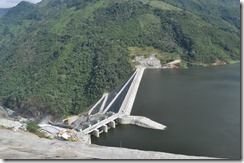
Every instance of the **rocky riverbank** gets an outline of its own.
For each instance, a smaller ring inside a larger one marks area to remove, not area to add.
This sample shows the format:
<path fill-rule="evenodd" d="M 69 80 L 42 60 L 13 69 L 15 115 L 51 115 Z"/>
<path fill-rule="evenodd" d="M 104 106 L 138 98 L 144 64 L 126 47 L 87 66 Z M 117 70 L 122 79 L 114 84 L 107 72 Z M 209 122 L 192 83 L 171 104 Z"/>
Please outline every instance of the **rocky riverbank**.
<path fill-rule="evenodd" d="M 7 108 L 2 108 L 4 107 L 0 106 L 0 127 L 2 127 L 14 130 L 15 131 L 17 131 L 19 129 L 26 130 L 27 124 L 28 119 L 21 117 L 15 114 L 15 112 Z"/>
<path fill-rule="evenodd" d="M 82 142 L 73 142 L 54 140 L 45 139 L 37 137 L 37 136 L 22 130 L 14 131 L 9 130 L 0 128 L 0 158 L 3 159 L 212 159 L 214 158 L 205 157 L 189 156 L 177 154 L 173 154 L 161 152 L 145 151 L 138 150 L 132 149 L 121 148 L 100 146 L 91 144 L 87 144 Z"/>

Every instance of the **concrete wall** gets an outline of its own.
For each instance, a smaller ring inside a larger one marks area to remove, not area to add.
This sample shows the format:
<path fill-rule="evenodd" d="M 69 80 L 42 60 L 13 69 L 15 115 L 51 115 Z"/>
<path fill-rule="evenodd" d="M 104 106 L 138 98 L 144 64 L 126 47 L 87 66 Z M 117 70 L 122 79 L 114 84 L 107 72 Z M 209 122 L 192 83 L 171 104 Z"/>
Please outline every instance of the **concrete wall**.
<path fill-rule="evenodd" d="M 116 125 L 115 121 L 112 121 L 108 123 L 108 126 L 112 127 L 110 128 L 115 128 L 116 126 Z"/>
<path fill-rule="evenodd" d="M 100 128 L 104 131 L 102 132 L 106 132 L 107 134 L 108 130 L 108 126 L 106 125 L 104 125 Z"/>
<path fill-rule="evenodd" d="M 118 123 L 123 124 L 131 124 L 136 125 L 142 127 L 148 128 L 161 130 L 165 130 L 167 127 L 164 125 L 156 122 L 148 118 L 141 116 L 122 116 L 117 119 L 117 121 Z"/>
<path fill-rule="evenodd" d="M 99 131 L 100 130 L 96 129 L 94 130 L 93 130 L 91 134 L 96 137 L 99 137 Z"/>
<path fill-rule="evenodd" d="M 130 115 L 134 102 L 141 80 L 145 69 L 144 67 L 140 67 L 137 69 L 137 73 L 128 91 L 127 95 L 126 95 L 124 100 L 121 106 L 119 113 L 127 115 Z"/>
<path fill-rule="evenodd" d="M 120 95 L 126 87 L 130 81 L 131 81 L 134 76 L 135 75 L 139 74 L 136 72 L 138 72 L 138 68 L 129 79 L 129 81 L 128 79 L 125 85 L 124 83 L 124 85 L 116 95 L 114 98 L 106 108 L 104 108 L 103 113 L 106 113 L 115 101 Z M 133 80 L 135 80 L 134 78 Z"/>

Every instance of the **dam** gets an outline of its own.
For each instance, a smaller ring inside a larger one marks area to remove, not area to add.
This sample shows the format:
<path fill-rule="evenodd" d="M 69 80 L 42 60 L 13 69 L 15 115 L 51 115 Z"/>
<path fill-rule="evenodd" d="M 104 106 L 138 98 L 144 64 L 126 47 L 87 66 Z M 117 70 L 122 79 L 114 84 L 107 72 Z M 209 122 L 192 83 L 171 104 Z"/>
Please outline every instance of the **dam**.
<path fill-rule="evenodd" d="M 140 116 L 130 116 L 134 102 L 136 98 L 138 89 L 140 85 L 145 69 L 150 68 L 155 68 L 153 62 L 155 59 L 153 56 L 148 59 L 144 59 L 143 63 L 148 60 L 150 61 L 148 66 L 142 65 L 138 65 L 135 70 L 127 80 L 113 91 L 109 93 L 104 93 L 103 95 L 94 105 L 88 112 L 87 115 L 73 116 L 63 120 L 62 123 L 54 123 L 50 121 L 48 123 L 54 126 L 62 127 L 65 132 L 69 129 L 74 130 L 80 134 L 78 135 L 93 135 L 98 138 L 101 133 L 106 132 L 111 128 L 115 128 L 117 124 L 131 124 L 136 125 L 142 127 L 160 130 L 166 129 L 167 127 L 148 118 Z M 51 130 L 56 130 L 51 128 L 53 127 L 47 126 Z M 158 67 L 158 62 L 156 64 Z M 65 138 L 67 141 L 67 136 Z"/>
<path fill-rule="evenodd" d="M 130 115 L 142 77 L 145 69 L 145 67 L 139 66 L 126 82 L 118 89 L 108 94 L 108 93 L 104 94 L 100 100 L 92 107 L 88 113 L 89 117 L 97 117 L 92 120 L 97 123 L 91 123 L 86 127 L 81 127 L 82 123 L 77 127 L 81 133 L 86 134 L 91 134 L 99 138 L 99 134 L 103 132 L 108 132 L 108 128 L 115 128 L 117 124 L 132 124 L 140 126 L 145 127 L 162 130 L 166 128 L 166 126 L 157 123 L 145 117 L 130 116 Z"/>
<path fill-rule="evenodd" d="M 241 108 L 240 87 L 240 63 L 231 65 L 207 67 L 183 69 L 168 69 L 158 70 L 145 69 L 132 109 L 131 116 L 136 115 L 144 116 L 167 126 L 167 130 L 153 130 L 142 127 L 138 127 L 134 125 L 117 125 L 116 128 L 106 133 L 100 134 L 99 138 L 91 136 L 92 144 L 107 146 L 120 147 L 150 151 L 156 151 L 190 155 L 223 158 L 239 159 L 241 155 L 241 123 L 240 114 Z"/>
<path fill-rule="evenodd" d="M 174 70 L 170 69 L 164 70 L 157 70 L 145 69 L 137 91 L 135 101 L 131 101 L 133 107 L 132 111 L 128 109 L 130 99 L 132 99 L 132 87 L 139 75 L 140 69 L 135 70 L 127 80 L 119 87 L 110 93 L 105 93 L 95 104 L 90 110 L 88 116 L 74 116 L 67 119 L 71 127 L 84 137 L 91 139 L 90 143 L 100 145 L 121 147 L 144 150 L 168 152 L 188 155 L 205 156 L 223 158 L 240 158 L 240 129 L 239 116 L 240 110 L 239 93 L 240 87 L 239 83 L 240 79 L 238 65 L 228 65 L 230 66 L 220 67 L 197 68 L 186 70 Z M 144 128 L 163 127 L 158 123 L 167 124 L 168 130 L 149 130 Z M 149 120 L 151 119 L 157 121 L 156 124 Z M 118 124 L 134 124 L 132 125 L 116 125 Z M 211 95 L 209 93 L 211 87 Z"/>

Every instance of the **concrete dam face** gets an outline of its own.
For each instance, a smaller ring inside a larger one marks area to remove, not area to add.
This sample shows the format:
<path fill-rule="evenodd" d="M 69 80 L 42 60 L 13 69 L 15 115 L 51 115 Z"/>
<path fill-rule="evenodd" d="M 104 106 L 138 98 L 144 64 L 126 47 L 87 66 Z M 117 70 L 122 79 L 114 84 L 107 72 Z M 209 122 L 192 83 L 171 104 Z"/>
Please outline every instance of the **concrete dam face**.
<path fill-rule="evenodd" d="M 137 93 L 145 68 L 140 66 L 139 66 L 125 82 L 120 86 L 110 93 L 105 93 L 91 109 L 88 113 L 88 115 L 74 116 L 64 120 L 61 124 L 56 124 L 49 122 L 52 125 L 70 129 L 74 129 L 77 132 L 82 136 L 91 134 L 97 137 L 103 132 L 107 132 L 111 128 L 115 128 L 117 123 L 124 124 L 131 124 L 143 127 L 162 130 L 166 128 L 166 126 L 157 123 L 145 117 L 134 116 L 130 116 L 131 112 Z"/>
<path fill-rule="evenodd" d="M 131 124 L 143 127 L 155 129 L 163 130 L 167 127 L 163 125 L 153 121 L 145 117 L 137 116 L 130 116 L 131 111 L 134 103 L 139 86 L 145 69 L 144 67 L 138 67 L 136 70 L 126 82 L 114 91 L 108 94 L 104 94 L 103 96 L 94 106 L 88 113 L 92 116 L 103 116 L 103 115 L 108 113 L 112 114 L 111 117 L 108 117 L 97 123 L 97 125 L 92 126 L 80 132 L 86 133 L 90 133 L 98 138 L 100 133 L 104 132 L 108 132 L 109 127 L 110 128 L 115 128 L 115 127 L 117 123 L 124 124 Z"/>

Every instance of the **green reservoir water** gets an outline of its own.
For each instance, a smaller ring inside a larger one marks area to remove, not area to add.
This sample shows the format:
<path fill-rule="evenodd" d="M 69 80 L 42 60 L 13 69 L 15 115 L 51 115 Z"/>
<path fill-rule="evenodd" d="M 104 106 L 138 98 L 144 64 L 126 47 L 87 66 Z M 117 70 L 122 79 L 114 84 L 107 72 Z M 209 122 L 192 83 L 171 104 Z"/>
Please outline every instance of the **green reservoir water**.
<path fill-rule="evenodd" d="M 132 115 L 136 115 L 145 116 L 168 127 L 167 130 L 162 131 L 143 128 L 131 125 L 119 125 L 114 129 L 110 129 L 108 133 L 104 133 L 100 134 L 100 138 L 96 138 L 92 136 L 92 143 L 109 146 L 123 147 L 135 149 L 166 152 L 180 154 L 236 159 L 240 159 L 241 142 L 240 121 L 241 114 L 240 87 L 240 64 L 228 65 L 213 67 L 182 69 L 152 70 L 145 70 L 137 95 L 132 111 Z"/>

